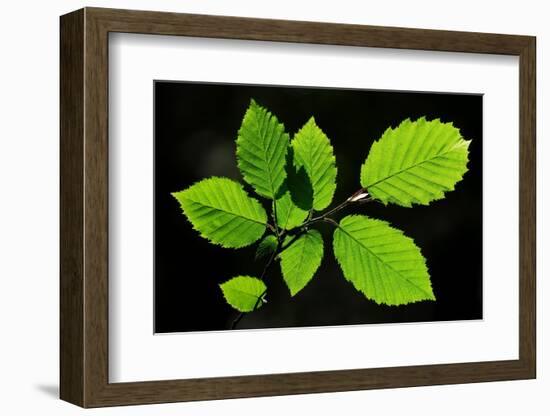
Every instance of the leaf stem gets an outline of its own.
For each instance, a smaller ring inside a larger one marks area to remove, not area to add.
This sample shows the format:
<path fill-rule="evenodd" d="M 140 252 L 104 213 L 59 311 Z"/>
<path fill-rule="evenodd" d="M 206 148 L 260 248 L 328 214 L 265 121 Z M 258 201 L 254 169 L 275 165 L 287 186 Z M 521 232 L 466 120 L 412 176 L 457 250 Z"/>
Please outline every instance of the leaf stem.
<path fill-rule="evenodd" d="M 277 218 L 277 208 L 276 199 L 274 198 L 272 203 L 273 211 L 272 215 L 274 223 L 274 231 L 278 241 L 280 242 L 280 232 L 278 227 Z"/>
<path fill-rule="evenodd" d="M 329 216 L 338 212 L 350 205 L 354 203 L 364 203 L 369 202 L 373 200 L 369 195 L 365 188 L 361 188 L 344 201 L 335 207 L 323 214 L 317 217 L 312 218 L 306 221 L 301 227 L 307 227 L 313 223 L 323 221 L 329 217 Z"/>
<path fill-rule="evenodd" d="M 323 221 L 331 224 L 335 226 L 335 227 L 339 227 L 339 225 L 334 219 L 330 218 L 327 217 L 326 219 L 325 217 Z"/>
<path fill-rule="evenodd" d="M 263 281 L 274 261 L 274 260 L 279 253 L 282 245 L 280 241 L 278 241 L 276 248 L 271 255 L 263 270 L 261 275 L 260 275 L 259 279 Z M 233 321 L 230 329 L 235 329 L 237 325 L 244 316 L 246 312 L 240 312 L 239 314 Z M 252 311 L 256 310 L 267 290 L 266 288 L 258 297 Z"/>

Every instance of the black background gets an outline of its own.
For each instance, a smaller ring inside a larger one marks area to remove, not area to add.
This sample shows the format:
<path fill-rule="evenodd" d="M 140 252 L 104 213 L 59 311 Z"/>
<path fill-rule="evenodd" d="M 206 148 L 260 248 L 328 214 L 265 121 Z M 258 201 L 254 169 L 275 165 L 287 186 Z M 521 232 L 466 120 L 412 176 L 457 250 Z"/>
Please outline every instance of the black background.
<path fill-rule="evenodd" d="M 184 189 L 202 178 L 215 175 L 229 177 L 244 183 L 237 168 L 235 156 L 235 141 L 244 113 L 252 97 L 275 114 L 292 136 L 313 114 L 321 129 L 328 135 L 334 148 L 338 170 L 336 193 L 332 205 L 341 202 L 359 188 L 359 172 L 372 143 L 390 126 L 396 127 L 403 119 L 425 116 L 455 123 L 466 139 L 471 139 L 469 170 L 462 181 L 442 200 L 411 208 L 370 203 L 352 211 L 388 221 L 414 239 L 426 258 L 437 300 L 395 307 L 379 305 L 369 301 L 344 279 L 332 253 L 332 230 L 327 223 L 319 226 L 324 238 L 325 254 L 320 268 L 310 283 L 292 299 L 276 264 L 266 278 L 269 289 L 267 305 L 241 319 L 238 329 L 478 319 L 482 318 L 482 96 L 476 95 L 258 86 L 155 81 L 154 85 L 155 99 L 155 248 L 155 332 L 207 331 L 227 329 L 238 313 L 226 304 L 218 285 L 236 275 L 260 276 L 265 261 L 254 261 L 255 245 L 239 250 L 220 248 L 201 238 L 182 213 L 178 203 L 169 193 Z M 267 201 L 254 195 L 268 208 Z M 348 209 L 339 216 L 351 213 Z"/>

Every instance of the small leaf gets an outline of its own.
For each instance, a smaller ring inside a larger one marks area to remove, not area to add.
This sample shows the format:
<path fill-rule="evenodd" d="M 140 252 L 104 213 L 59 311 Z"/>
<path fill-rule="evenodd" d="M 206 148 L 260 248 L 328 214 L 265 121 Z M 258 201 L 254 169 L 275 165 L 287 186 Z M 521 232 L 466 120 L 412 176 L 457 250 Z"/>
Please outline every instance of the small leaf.
<path fill-rule="evenodd" d="M 294 151 L 292 147 L 289 147 L 287 155 L 286 169 L 287 175 L 286 181 L 281 189 L 285 189 L 289 191 L 293 203 L 302 210 L 307 211 L 311 210 L 313 206 L 314 192 L 310 178 L 304 166 L 298 167 L 294 157 Z"/>
<path fill-rule="evenodd" d="M 298 293 L 313 277 L 320 265 L 323 257 L 323 240 L 321 234 L 316 230 L 309 230 L 290 244 L 287 248 L 282 251 L 280 255 L 281 261 L 281 268 L 283 276 L 292 296 Z M 288 244 L 295 238 L 289 235 L 285 240 L 285 244 Z"/>
<path fill-rule="evenodd" d="M 428 121 L 423 117 L 413 123 L 408 119 L 402 122 L 396 129 L 388 128 L 381 138 L 372 145 L 368 156 L 361 169 L 361 184 L 372 196 L 385 204 L 392 203 L 407 207 L 417 204 L 427 205 L 432 201 L 444 198 L 444 192 L 454 190 L 456 183 L 460 181 L 467 170 L 469 141 L 463 139 L 459 130 L 450 123 L 443 123 L 439 120 Z"/>
<path fill-rule="evenodd" d="M 290 230 L 299 226 L 304 222 L 308 215 L 308 211 L 303 210 L 293 203 L 291 195 L 289 191 L 286 191 L 284 195 L 276 201 L 277 206 L 276 210 L 277 216 L 277 223 L 279 227 L 286 230 Z"/>
<path fill-rule="evenodd" d="M 294 163 L 294 153 L 292 147 L 290 147 L 287 156 L 287 160 L 286 167 L 287 177 L 281 188 L 279 193 L 283 195 L 276 200 L 276 209 L 277 225 L 283 229 L 290 230 L 299 226 L 305 221 L 313 204 L 313 191 L 309 177 L 303 166 L 297 169 Z"/>
<path fill-rule="evenodd" d="M 331 203 L 336 187 L 336 179 L 337 171 L 333 149 L 328 138 L 317 125 L 313 117 L 310 119 L 294 137 L 291 144 L 294 151 L 295 166 L 304 167 L 311 181 L 313 192 L 313 208 L 317 211 L 323 210 Z"/>
<path fill-rule="evenodd" d="M 260 242 L 257 248 L 256 254 L 255 256 L 256 260 L 266 257 L 273 253 L 277 248 L 278 243 L 277 238 L 273 234 L 269 234 Z"/>
<path fill-rule="evenodd" d="M 346 279 L 352 283 L 356 289 L 378 304 L 399 305 L 425 300 L 435 300 L 431 285 L 430 279 L 424 258 L 412 239 L 406 236 L 399 230 L 391 227 L 387 222 L 358 215 L 351 215 L 342 219 L 334 234 L 333 246 L 335 256 L 339 263 Z"/>
<path fill-rule="evenodd" d="M 240 184 L 227 178 L 213 177 L 196 183 L 184 191 L 176 192 L 172 194 L 179 202 L 184 213 L 200 235 L 213 243 L 228 248 L 238 248 L 250 245 L 262 237 L 266 228 L 267 216 L 265 210 L 258 201 L 248 196 Z"/>
<path fill-rule="evenodd" d="M 275 199 L 286 176 L 285 167 L 285 159 L 290 138 L 284 129 L 284 125 L 278 121 L 277 117 L 251 99 L 250 105 L 245 114 L 237 137 L 237 156 L 238 166 L 246 182 L 251 185 L 258 194 L 270 199 Z"/>
<path fill-rule="evenodd" d="M 227 302 L 231 306 L 241 312 L 250 312 L 260 307 L 264 303 L 262 298 L 267 289 L 263 281 L 257 278 L 248 276 L 237 276 L 219 285 Z"/>

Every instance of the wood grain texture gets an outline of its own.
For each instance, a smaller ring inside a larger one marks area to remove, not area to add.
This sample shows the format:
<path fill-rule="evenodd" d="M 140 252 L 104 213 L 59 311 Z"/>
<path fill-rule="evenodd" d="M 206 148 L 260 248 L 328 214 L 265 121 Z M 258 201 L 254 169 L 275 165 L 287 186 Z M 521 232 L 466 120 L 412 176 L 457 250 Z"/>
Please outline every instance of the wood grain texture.
<path fill-rule="evenodd" d="M 60 343 L 60 398 L 82 406 L 84 404 L 83 379 L 85 372 L 83 356 L 84 336 L 84 321 L 83 306 L 84 302 L 83 273 L 84 234 L 83 225 L 83 169 L 84 165 L 83 150 L 84 114 L 83 109 L 84 102 L 83 98 L 84 86 L 83 72 L 84 66 L 84 12 L 80 10 L 63 18 L 60 23 L 60 187 Z"/>
<path fill-rule="evenodd" d="M 341 391 L 534 378 L 536 374 L 535 289 L 535 37 L 334 24 L 90 8 L 86 8 L 61 17 L 61 398 L 83 407 L 90 407 Z M 520 297 L 519 360 L 301 373 L 127 383 L 108 383 L 108 50 L 108 32 L 118 32 L 353 46 L 515 55 L 520 57 L 520 268 L 519 273 Z"/>
<path fill-rule="evenodd" d="M 87 13 L 102 24 L 104 29 L 113 32 L 137 33 L 215 38 L 236 39 L 323 44 L 349 46 L 395 48 L 497 54 L 518 54 L 529 42 L 530 37 L 525 36 L 449 31 L 342 24 L 218 16 L 173 13 L 92 8 L 86 8 Z"/>
<path fill-rule="evenodd" d="M 101 22 L 85 9 L 85 58 L 84 77 L 85 83 L 84 98 L 85 102 L 84 153 L 85 167 L 83 180 L 85 189 L 84 202 L 84 232 L 85 236 L 84 279 L 85 301 L 84 305 L 85 321 L 85 336 L 84 353 L 85 365 L 84 406 L 88 407 L 97 401 L 108 382 L 108 201 L 108 32 L 101 28 Z"/>
<path fill-rule="evenodd" d="M 519 303 L 520 307 L 519 328 L 520 345 L 519 346 L 520 358 L 532 378 L 536 378 L 536 41 L 533 37 L 528 45 L 523 49 L 520 55 L 520 100 L 519 104 L 520 124 L 519 134 L 520 140 L 519 146 L 520 158 L 520 178 L 519 193 L 520 197 L 519 218 L 520 243 L 519 248 Z"/>

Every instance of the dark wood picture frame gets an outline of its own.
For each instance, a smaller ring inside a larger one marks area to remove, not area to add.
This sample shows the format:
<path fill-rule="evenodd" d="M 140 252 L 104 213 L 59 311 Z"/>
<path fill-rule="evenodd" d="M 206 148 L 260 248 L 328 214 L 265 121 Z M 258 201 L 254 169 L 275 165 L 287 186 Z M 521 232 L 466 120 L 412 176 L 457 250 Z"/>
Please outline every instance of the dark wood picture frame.
<path fill-rule="evenodd" d="M 535 186 L 536 42 L 534 37 L 523 36 L 289 21 L 92 8 L 85 8 L 60 17 L 60 55 L 61 79 L 60 104 L 61 164 L 60 263 L 60 395 L 62 399 L 83 407 L 91 407 L 341 391 L 536 378 L 535 238 L 536 228 Z M 118 32 L 269 41 L 509 55 L 520 56 L 519 107 L 520 122 L 518 150 L 520 155 L 519 218 L 520 241 L 519 258 L 519 360 L 514 360 L 281 374 L 123 383 L 109 383 L 108 373 L 108 43 L 109 32 Z"/>

